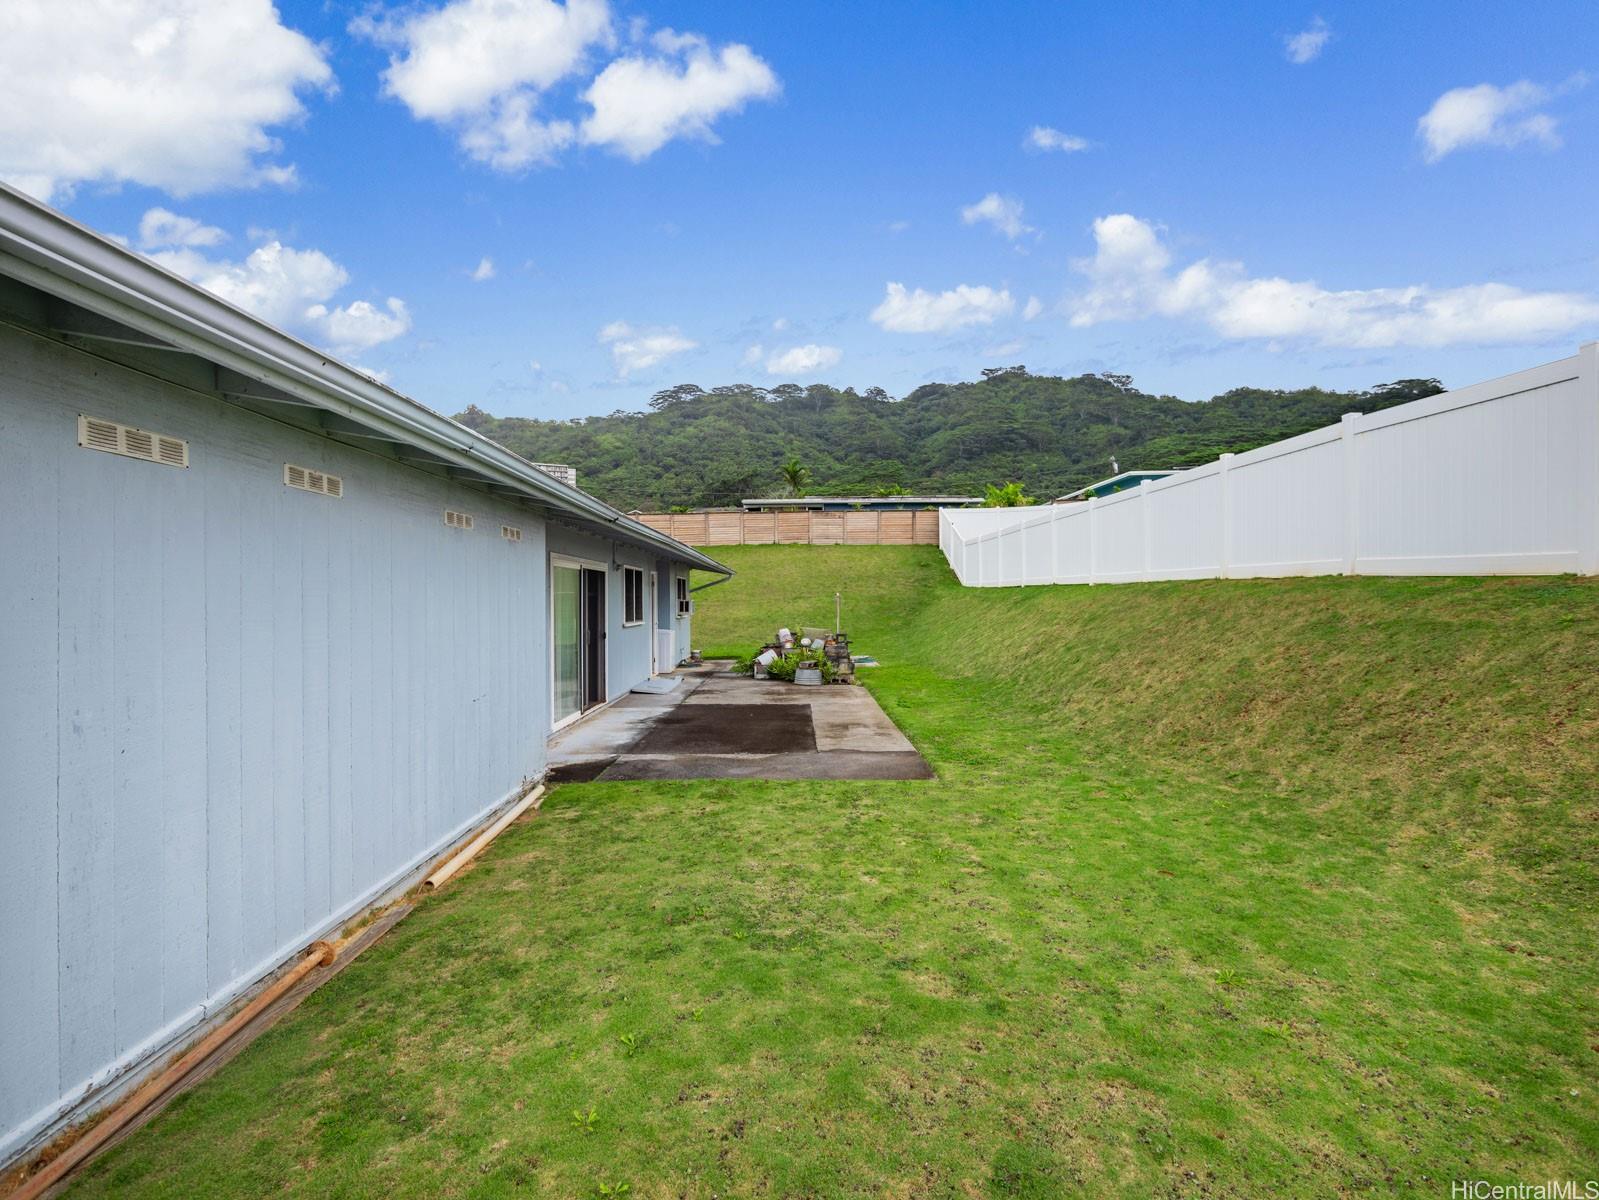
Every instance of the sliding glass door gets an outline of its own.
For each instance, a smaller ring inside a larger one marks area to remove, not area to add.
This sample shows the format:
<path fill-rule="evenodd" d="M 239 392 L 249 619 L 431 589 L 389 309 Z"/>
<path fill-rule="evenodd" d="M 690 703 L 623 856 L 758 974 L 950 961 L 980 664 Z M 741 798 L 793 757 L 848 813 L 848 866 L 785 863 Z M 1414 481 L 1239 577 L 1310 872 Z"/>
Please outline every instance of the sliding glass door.
<path fill-rule="evenodd" d="M 579 567 L 551 564 L 552 607 L 552 637 L 554 724 L 578 714 L 583 709 L 582 664 L 581 644 L 582 637 L 581 571 Z"/>

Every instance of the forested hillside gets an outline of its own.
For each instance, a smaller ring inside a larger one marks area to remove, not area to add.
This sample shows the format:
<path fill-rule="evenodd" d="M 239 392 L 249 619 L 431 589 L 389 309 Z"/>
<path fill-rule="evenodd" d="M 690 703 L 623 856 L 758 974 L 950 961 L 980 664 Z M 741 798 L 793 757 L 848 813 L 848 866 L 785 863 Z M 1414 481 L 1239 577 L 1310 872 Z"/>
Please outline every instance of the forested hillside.
<path fill-rule="evenodd" d="M 917 493 L 981 494 L 986 485 L 1020 480 L 1033 497 L 1047 499 L 1108 476 L 1113 458 L 1125 469 L 1183 468 L 1334 422 L 1346 411 L 1371 411 L 1441 390 L 1436 380 L 1403 380 L 1361 393 L 1240 388 L 1200 403 L 1144 393 L 1118 375 L 1034 376 L 1018 368 L 988 373 L 980 382 L 924 385 L 898 401 L 881 391 L 790 385 L 765 390 L 744 384 L 712 388 L 683 385 L 656 394 L 649 412 L 557 421 L 494 417 L 473 405 L 456 418 L 531 460 L 575 465 L 582 488 L 625 510 L 732 504 L 745 497 L 788 494 L 780 467 L 791 456 L 808 468 L 812 494 L 869 494 L 895 488 Z"/>

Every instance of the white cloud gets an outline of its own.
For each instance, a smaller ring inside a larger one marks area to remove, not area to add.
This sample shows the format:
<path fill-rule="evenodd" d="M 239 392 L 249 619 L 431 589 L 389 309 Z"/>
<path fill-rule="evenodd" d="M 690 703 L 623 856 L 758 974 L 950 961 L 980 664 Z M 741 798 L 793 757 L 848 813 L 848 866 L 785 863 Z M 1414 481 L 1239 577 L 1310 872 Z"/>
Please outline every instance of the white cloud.
<path fill-rule="evenodd" d="M 342 352 L 358 352 L 397 338 L 410 331 L 411 321 L 405 302 L 390 296 L 382 310 L 365 300 L 356 301 L 349 305 L 330 309 L 320 303 L 306 309 L 305 319 L 313 329 L 320 330 L 327 343 Z"/>
<path fill-rule="evenodd" d="M 1511 147 L 1530 142 L 1552 149 L 1561 146 L 1555 117 L 1538 110 L 1557 94 L 1548 88 L 1523 80 L 1502 88 L 1487 84 L 1456 88 L 1442 94 L 1418 122 L 1417 131 L 1424 144 L 1424 157 L 1434 163 L 1455 150 L 1475 145 Z M 1585 85 L 1586 78 L 1578 75 L 1560 90 L 1568 90 Z"/>
<path fill-rule="evenodd" d="M 752 366 L 760 363 L 765 355 L 764 347 L 757 342 L 746 348 L 741 360 L 743 366 Z"/>
<path fill-rule="evenodd" d="M 1042 314 L 1044 306 L 1037 296 L 1030 296 L 1022 312 L 1022 316 L 1025 321 L 1032 321 Z"/>
<path fill-rule="evenodd" d="M 586 68 L 591 49 L 613 43 L 610 13 L 605 0 L 569 0 L 563 5 L 550 0 L 455 0 L 441 8 L 359 18 L 351 29 L 391 49 L 390 66 L 383 72 L 384 92 L 402 101 L 415 117 L 453 128 L 468 155 L 501 171 L 514 171 L 549 161 L 576 136 L 570 121 L 544 121 L 535 116 L 540 93 Z"/>
<path fill-rule="evenodd" d="M 638 162 L 679 136 L 717 143 L 711 122 L 724 114 L 740 111 L 749 100 L 775 97 L 781 88 L 771 68 L 745 45 L 731 44 L 714 53 L 703 38 L 662 30 L 652 39 L 658 56 L 631 55 L 611 62 L 590 84 L 583 97 L 594 111 L 582 123 L 578 134 L 585 143 L 606 146 Z"/>
<path fill-rule="evenodd" d="M 391 49 L 390 64 L 383 74 L 385 93 L 401 100 L 416 118 L 441 124 L 455 132 L 465 153 L 500 171 L 513 172 L 549 163 L 575 142 L 606 146 L 638 162 L 678 136 L 716 142 L 713 121 L 755 99 L 776 95 L 780 87 L 772 69 L 745 45 L 733 44 L 714 52 L 703 36 L 663 29 L 646 38 L 642 18 L 632 21 L 633 51 L 608 63 L 581 94 L 592 110 L 581 122 L 541 115 L 540 102 L 555 84 L 590 72 L 593 54 L 616 46 L 616 32 L 607 0 L 453 0 L 439 9 L 397 11 L 356 19 L 351 30 Z"/>
<path fill-rule="evenodd" d="M 147 250 L 182 246 L 201 247 L 216 245 L 227 239 L 227 234 L 218 227 L 206 225 L 196 219 L 179 215 L 157 206 L 147 211 L 141 220 L 138 239 L 140 246 Z"/>
<path fill-rule="evenodd" d="M 1026 148 L 1037 151 L 1057 151 L 1069 153 L 1085 151 L 1091 147 L 1091 143 L 1083 137 L 1066 133 L 1051 127 L 1039 125 L 1031 128 L 1023 143 Z"/>
<path fill-rule="evenodd" d="M 793 376 L 827 369 L 837 364 L 842 358 L 842 351 L 835 347 L 812 344 L 805 344 L 775 353 L 766 360 L 765 368 L 768 374 Z"/>
<path fill-rule="evenodd" d="M 1177 271 L 1154 225 L 1127 214 L 1116 214 L 1095 221 L 1096 255 L 1074 265 L 1089 281 L 1089 289 L 1075 299 L 1072 324 L 1083 327 L 1108 320 L 1161 316 L 1201 320 L 1226 339 L 1301 339 L 1323 345 L 1359 348 L 1526 342 L 1599 325 L 1599 299 L 1577 293 L 1529 292 L 1497 282 L 1436 289 L 1423 284 L 1396 288 L 1328 290 L 1311 281 L 1247 276 L 1241 264 L 1201 259 Z"/>
<path fill-rule="evenodd" d="M 536 99 L 531 94 L 512 93 L 487 111 L 464 124 L 459 133 L 460 145 L 472 158 L 502 172 L 514 172 L 555 161 L 558 152 L 572 144 L 576 135 L 575 126 L 567 120 L 543 121 L 535 116 Z"/>
<path fill-rule="evenodd" d="M 490 256 L 484 256 L 470 274 L 472 281 L 477 282 L 483 282 L 494 278 L 496 274 L 495 264 Z"/>
<path fill-rule="evenodd" d="M 402 299 L 389 297 L 382 309 L 362 299 L 345 306 L 329 306 L 333 296 L 349 282 L 349 272 L 322 251 L 293 249 L 274 239 L 257 246 L 242 260 L 211 259 L 197 247 L 208 243 L 182 243 L 151 253 L 152 260 L 258 317 L 343 354 L 360 352 L 400 336 L 410 329 L 410 316 Z M 211 229 L 162 210 L 151 210 L 140 226 L 174 226 L 181 228 Z"/>
<path fill-rule="evenodd" d="M 60 199 L 80 182 L 139 183 L 182 195 L 218 188 L 293 183 L 293 166 L 270 160 L 282 148 L 269 131 L 302 118 L 301 90 L 332 87 L 333 75 L 319 48 L 305 36 L 283 25 L 269 0 L 123 0 L 76 4 L 53 0 L 8 0 L 0 6 L 0 178 L 42 199 Z"/>
<path fill-rule="evenodd" d="M 774 331 L 782 332 L 788 329 L 790 325 L 790 320 L 786 317 L 779 317 L 773 320 L 771 327 Z"/>
<path fill-rule="evenodd" d="M 656 365 L 669 358 L 696 348 L 697 343 L 684 336 L 674 327 L 650 329 L 638 329 L 623 321 L 615 321 L 601 329 L 598 335 L 599 342 L 609 345 L 618 375 L 623 378 Z"/>
<path fill-rule="evenodd" d="M 1001 196 L 998 192 L 990 192 L 976 203 L 963 207 L 960 214 L 963 224 L 970 225 L 980 222 L 987 223 L 1008 238 L 1014 240 L 1035 231 L 1023 222 L 1023 203 L 1015 198 Z"/>
<path fill-rule="evenodd" d="M 909 292 L 901 283 L 889 282 L 884 299 L 871 315 L 872 321 L 889 332 L 944 333 L 975 325 L 987 325 L 1013 311 L 1015 302 L 1007 290 L 996 290 L 987 286 L 962 285 L 940 293 L 931 293 L 919 288 Z"/>
<path fill-rule="evenodd" d="M 1313 19 L 1308 27 L 1301 31 L 1284 38 L 1285 55 L 1290 62 L 1301 65 L 1311 62 L 1319 57 L 1332 35 L 1330 26 L 1318 15 Z"/>

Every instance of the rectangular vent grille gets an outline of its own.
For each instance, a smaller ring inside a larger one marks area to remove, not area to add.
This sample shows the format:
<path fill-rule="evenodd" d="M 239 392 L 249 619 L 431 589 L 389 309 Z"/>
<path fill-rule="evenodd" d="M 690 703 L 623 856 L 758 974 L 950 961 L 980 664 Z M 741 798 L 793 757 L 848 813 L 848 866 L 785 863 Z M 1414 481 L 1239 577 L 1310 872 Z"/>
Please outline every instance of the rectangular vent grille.
<path fill-rule="evenodd" d="M 80 414 L 78 418 L 78 443 L 81 447 L 186 469 L 189 465 L 189 450 L 187 441 L 109 421 Z"/>
<path fill-rule="evenodd" d="M 342 478 L 313 469 L 285 463 L 284 470 L 284 482 L 286 486 L 334 498 L 341 498 L 343 493 Z"/>
<path fill-rule="evenodd" d="M 522 541 L 522 531 L 520 528 L 507 525 L 501 525 L 501 536 L 509 541 L 518 542 Z"/>
<path fill-rule="evenodd" d="M 446 525 L 453 528 L 468 530 L 473 528 L 474 522 L 471 514 L 450 510 L 445 510 L 444 517 Z"/>

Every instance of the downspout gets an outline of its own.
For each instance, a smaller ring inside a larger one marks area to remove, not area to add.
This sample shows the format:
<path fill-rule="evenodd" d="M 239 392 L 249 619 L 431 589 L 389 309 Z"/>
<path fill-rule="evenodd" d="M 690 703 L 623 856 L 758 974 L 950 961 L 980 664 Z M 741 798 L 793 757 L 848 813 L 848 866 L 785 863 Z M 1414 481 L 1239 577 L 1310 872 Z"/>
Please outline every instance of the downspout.
<path fill-rule="evenodd" d="M 721 576 L 711 581 L 689 589 L 690 594 L 716 586 L 728 582 L 732 577 L 732 573 Z"/>

